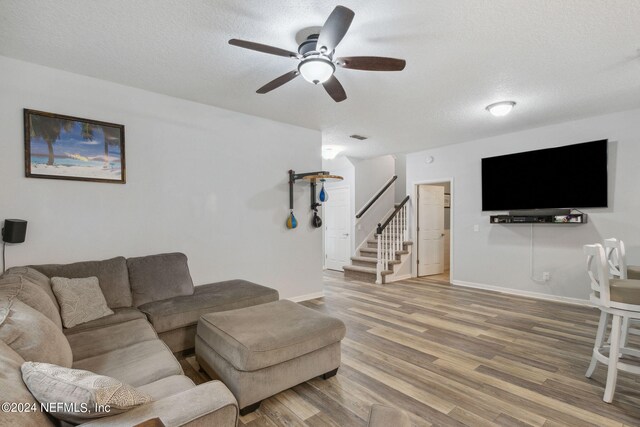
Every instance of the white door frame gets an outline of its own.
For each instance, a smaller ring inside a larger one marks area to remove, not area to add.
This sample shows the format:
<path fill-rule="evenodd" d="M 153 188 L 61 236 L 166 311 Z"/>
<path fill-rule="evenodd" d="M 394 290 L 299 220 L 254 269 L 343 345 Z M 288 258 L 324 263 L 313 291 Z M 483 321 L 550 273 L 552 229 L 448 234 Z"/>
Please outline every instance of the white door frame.
<path fill-rule="evenodd" d="M 354 214 L 351 197 L 351 185 L 342 185 L 328 188 L 325 183 L 325 189 L 328 193 L 330 198 L 332 190 L 348 190 L 349 196 L 348 200 L 349 206 L 348 212 L 349 218 L 349 252 L 350 250 L 349 260 L 347 260 L 347 264 L 351 263 L 350 259 L 354 252 L 354 225 L 353 223 L 355 214 Z M 326 247 L 325 243 L 326 241 L 326 228 L 324 222 L 322 228 L 322 240 L 323 270 L 327 270 L 326 263 Z M 324 209 L 324 204 L 322 204 L 322 213 L 323 223 L 326 219 L 326 215 Z"/>
<path fill-rule="evenodd" d="M 412 228 L 411 235 L 416 244 L 416 250 L 412 251 L 411 268 L 411 277 L 417 277 L 417 258 L 419 249 L 418 246 L 417 224 L 418 194 L 418 185 L 429 185 L 449 182 L 450 186 L 451 200 L 449 212 L 450 218 L 450 277 L 449 281 L 453 282 L 455 276 L 454 247 L 454 203 L 455 198 L 454 179 L 453 177 L 446 177 L 448 178 L 434 179 L 412 182 L 412 205 L 411 214 L 412 218 L 410 223 Z"/>

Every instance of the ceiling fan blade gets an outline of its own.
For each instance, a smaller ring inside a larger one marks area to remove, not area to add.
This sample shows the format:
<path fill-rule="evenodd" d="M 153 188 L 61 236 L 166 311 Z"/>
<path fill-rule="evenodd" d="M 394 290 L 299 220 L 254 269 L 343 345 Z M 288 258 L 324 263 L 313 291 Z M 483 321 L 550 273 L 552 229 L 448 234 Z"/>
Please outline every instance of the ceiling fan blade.
<path fill-rule="evenodd" d="M 235 39 L 231 39 L 227 42 L 231 45 L 240 47 L 252 50 L 269 54 L 291 58 L 291 57 L 295 58 L 298 56 L 296 53 L 283 49 L 271 46 L 253 42 L 243 40 Z"/>
<path fill-rule="evenodd" d="M 404 69 L 406 65 L 406 61 L 402 59 L 384 57 L 366 56 L 358 56 L 354 57 L 342 57 L 337 59 L 336 63 L 343 68 L 360 70 L 377 71 L 400 71 Z"/>
<path fill-rule="evenodd" d="M 323 83 L 323 86 L 327 92 L 333 99 L 336 102 L 340 102 L 346 100 L 347 96 L 345 91 L 343 87 L 336 77 L 333 74 L 327 81 Z"/>
<path fill-rule="evenodd" d="M 331 53 L 343 38 L 348 30 L 355 15 L 353 11 L 343 6 L 336 6 L 321 29 L 317 43 L 317 49 L 323 53 Z M 323 47 L 326 50 L 323 52 Z"/>
<path fill-rule="evenodd" d="M 281 86 L 297 77 L 300 73 L 296 70 L 294 70 L 289 72 L 282 75 L 266 84 L 257 90 L 256 92 L 260 94 L 265 94 Z"/>

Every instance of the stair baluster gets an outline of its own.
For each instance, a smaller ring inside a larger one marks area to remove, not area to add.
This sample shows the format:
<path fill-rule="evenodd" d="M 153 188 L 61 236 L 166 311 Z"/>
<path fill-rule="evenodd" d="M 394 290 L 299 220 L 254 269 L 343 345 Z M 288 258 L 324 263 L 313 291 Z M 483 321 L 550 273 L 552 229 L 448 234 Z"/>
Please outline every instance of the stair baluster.
<path fill-rule="evenodd" d="M 377 253 L 376 274 L 376 281 L 377 285 L 382 283 L 382 278 L 381 274 L 382 268 L 381 264 L 382 262 L 382 237 L 379 235 L 377 235 Z"/>
<path fill-rule="evenodd" d="M 383 284 L 383 271 L 386 275 L 389 268 L 389 263 L 396 260 L 397 253 L 404 250 L 405 241 L 408 241 L 408 233 L 406 204 L 409 199 L 408 195 L 384 223 L 384 225 L 379 223 L 376 231 L 377 243 L 376 283 L 377 284 Z"/>
<path fill-rule="evenodd" d="M 398 237 L 400 234 L 400 227 L 399 229 L 400 223 L 400 215 L 396 216 L 394 220 L 395 222 L 396 238 L 395 237 L 396 247 L 396 252 L 401 250 L 401 242 L 399 238 Z"/>
<path fill-rule="evenodd" d="M 377 284 L 390 283 L 406 276 L 406 266 L 411 257 L 410 246 L 414 243 L 409 240 L 407 205 L 410 196 L 406 196 L 401 203 L 397 204 L 394 210 L 383 222 L 378 224 L 372 236 L 376 239 L 367 238 L 359 248 L 359 255 L 350 257 L 354 265 L 344 265 L 345 277 L 373 282 Z"/>

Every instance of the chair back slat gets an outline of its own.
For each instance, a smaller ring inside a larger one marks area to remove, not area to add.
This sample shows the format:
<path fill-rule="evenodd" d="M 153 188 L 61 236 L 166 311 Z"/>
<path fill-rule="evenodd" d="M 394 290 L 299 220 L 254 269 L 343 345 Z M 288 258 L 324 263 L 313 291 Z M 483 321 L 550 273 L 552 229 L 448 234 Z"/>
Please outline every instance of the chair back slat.
<path fill-rule="evenodd" d="M 627 271 L 625 247 L 623 241 L 615 238 L 604 239 L 606 255 L 606 257 L 609 273 L 612 277 L 623 279 L 627 279 Z"/>
<path fill-rule="evenodd" d="M 599 293 L 594 299 L 598 299 L 603 306 L 610 307 L 609 274 L 605 251 L 601 244 L 593 244 L 591 245 L 584 245 L 583 250 L 587 258 L 587 270 L 590 280 L 590 286 L 593 291 Z"/>

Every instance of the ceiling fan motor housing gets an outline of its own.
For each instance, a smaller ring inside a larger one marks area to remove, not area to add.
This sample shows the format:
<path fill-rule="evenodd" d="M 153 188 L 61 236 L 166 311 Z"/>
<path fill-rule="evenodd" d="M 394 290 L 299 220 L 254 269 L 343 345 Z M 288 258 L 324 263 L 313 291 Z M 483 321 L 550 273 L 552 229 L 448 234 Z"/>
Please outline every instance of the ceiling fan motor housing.
<path fill-rule="evenodd" d="M 301 55 L 306 56 L 310 54 L 316 54 L 321 53 L 317 49 L 317 43 L 319 34 L 312 34 L 307 37 L 307 39 L 298 46 L 298 51 Z"/>

